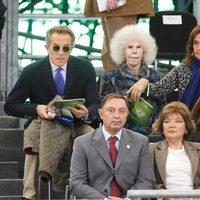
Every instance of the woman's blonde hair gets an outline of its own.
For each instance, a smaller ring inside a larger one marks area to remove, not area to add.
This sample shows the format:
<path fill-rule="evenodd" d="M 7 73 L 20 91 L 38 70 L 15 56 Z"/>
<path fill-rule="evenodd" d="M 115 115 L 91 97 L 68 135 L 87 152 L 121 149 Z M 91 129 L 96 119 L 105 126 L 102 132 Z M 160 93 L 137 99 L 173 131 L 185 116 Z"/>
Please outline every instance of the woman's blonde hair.
<path fill-rule="evenodd" d="M 145 30 L 137 25 L 128 25 L 115 32 L 112 39 L 111 38 L 110 46 L 111 56 L 114 62 L 118 63 L 116 64 L 121 64 L 125 59 L 125 48 L 132 42 L 139 42 L 142 46 L 144 50 L 143 60 L 147 65 L 152 63 L 155 59 L 157 54 L 157 46 L 154 38 L 150 35 L 148 31 Z"/>

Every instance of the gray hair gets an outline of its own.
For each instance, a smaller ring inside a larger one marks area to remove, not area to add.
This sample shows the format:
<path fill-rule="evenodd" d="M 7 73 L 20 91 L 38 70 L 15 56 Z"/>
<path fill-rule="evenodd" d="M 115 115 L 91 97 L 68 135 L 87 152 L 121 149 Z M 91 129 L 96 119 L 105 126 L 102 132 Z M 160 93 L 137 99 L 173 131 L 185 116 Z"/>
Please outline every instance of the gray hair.
<path fill-rule="evenodd" d="M 118 63 L 116 64 L 121 64 L 125 59 L 125 49 L 131 41 L 132 42 L 139 42 L 142 46 L 144 50 L 143 60 L 147 65 L 152 63 L 155 59 L 157 54 L 157 46 L 154 38 L 145 30 L 137 25 L 127 25 L 114 33 L 112 40 L 111 38 L 110 46 L 111 56 L 114 62 Z"/>
<path fill-rule="evenodd" d="M 46 39 L 46 44 L 49 45 L 51 41 L 51 35 L 54 33 L 63 34 L 67 34 L 71 36 L 72 42 L 72 48 L 74 45 L 75 41 L 75 37 L 73 32 L 68 26 L 64 25 L 57 25 L 59 26 L 55 26 L 50 29 L 47 31 L 45 41 Z"/>

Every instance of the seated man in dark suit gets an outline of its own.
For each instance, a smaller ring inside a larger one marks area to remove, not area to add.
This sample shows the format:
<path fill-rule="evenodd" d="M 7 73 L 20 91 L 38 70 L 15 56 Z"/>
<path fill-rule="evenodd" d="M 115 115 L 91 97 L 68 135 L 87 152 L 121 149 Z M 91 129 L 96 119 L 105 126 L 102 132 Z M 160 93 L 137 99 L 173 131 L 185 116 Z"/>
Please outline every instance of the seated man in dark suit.
<path fill-rule="evenodd" d="M 71 193 L 79 199 L 112 199 L 112 200 L 126 197 L 127 190 L 134 189 L 153 189 L 153 185 L 155 180 L 152 162 L 148 148 L 148 138 L 138 133 L 130 131 L 130 130 L 123 128 L 129 113 L 128 108 L 128 103 L 125 97 L 121 95 L 113 93 L 109 93 L 102 101 L 101 106 L 99 110 L 99 114 L 103 122 L 103 126 L 90 133 L 75 139 L 73 149 L 70 171 L 70 187 Z"/>
<path fill-rule="evenodd" d="M 11 92 L 10 92 L 5 103 L 5 111 L 8 115 L 12 115 L 17 117 L 29 119 L 25 126 L 26 129 L 32 120 L 38 117 L 42 119 L 51 120 L 53 116 L 48 114 L 49 111 L 54 112 L 46 105 L 57 95 L 61 96 L 65 99 L 80 98 L 85 98 L 85 105 L 79 105 L 79 109 L 71 109 L 74 119 L 74 127 L 69 127 L 65 134 L 70 136 L 75 133 L 75 137 L 89 132 L 94 129 L 87 124 L 94 121 L 98 115 L 97 110 L 99 106 L 99 97 L 96 82 L 96 77 L 94 69 L 91 62 L 70 55 L 74 46 L 75 39 L 73 31 L 66 26 L 59 25 L 52 28 L 46 33 L 46 44 L 45 46 L 48 52 L 48 56 L 40 60 L 25 67 Z M 24 199 L 35 199 L 36 194 L 35 181 L 36 168 L 38 159 L 38 155 L 25 155 L 24 187 L 23 194 Z M 57 81 L 58 71 L 60 71 L 59 78 L 60 85 L 56 85 Z M 30 99 L 29 103 L 25 103 L 27 99 Z"/>

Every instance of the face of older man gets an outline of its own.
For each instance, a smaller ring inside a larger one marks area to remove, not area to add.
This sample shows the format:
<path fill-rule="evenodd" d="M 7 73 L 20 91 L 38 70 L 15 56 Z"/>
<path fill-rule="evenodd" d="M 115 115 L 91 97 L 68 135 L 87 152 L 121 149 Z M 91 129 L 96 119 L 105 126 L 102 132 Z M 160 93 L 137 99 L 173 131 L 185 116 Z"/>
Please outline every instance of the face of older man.
<path fill-rule="evenodd" d="M 53 33 L 51 36 L 50 40 L 50 44 L 46 44 L 46 46 L 45 46 L 49 54 L 50 59 L 52 63 L 59 67 L 64 65 L 68 60 L 70 54 L 72 50 L 72 40 L 70 35 L 69 34 L 65 34 Z"/>
<path fill-rule="evenodd" d="M 113 98 L 109 100 L 107 100 L 107 101 L 101 109 L 99 109 L 99 114 L 102 120 L 105 128 L 110 134 L 115 135 L 124 125 L 126 123 L 127 117 L 129 113 L 126 103 L 123 99 L 117 98 Z"/>

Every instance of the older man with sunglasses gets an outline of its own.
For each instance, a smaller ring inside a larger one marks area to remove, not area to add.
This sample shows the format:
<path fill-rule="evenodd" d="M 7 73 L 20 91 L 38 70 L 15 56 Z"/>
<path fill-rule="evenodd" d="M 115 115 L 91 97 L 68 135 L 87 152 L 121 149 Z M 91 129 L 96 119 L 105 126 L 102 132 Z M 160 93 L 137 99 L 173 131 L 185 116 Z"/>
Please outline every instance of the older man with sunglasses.
<path fill-rule="evenodd" d="M 61 25 L 51 28 L 46 35 L 46 44 L 45 46 L 48 52 L 48 56 L 37 61 L 24 68 L 14 87 L 8 96 L 5 105 L 5 111 L 7 114 L 22 118 L 27 118 L 28 120 L 24 127 L 27 128 L 32 120 L 38 117 L 42 119 L 51 120 L 53 116 L 48 114 L 50 110 L 47 105 L 56 95 L 61 95 L 64 99 L 81 98 L 85 98 L 85 105 L 79 105 L 79 108 L 71 110 L 74 118 L 74 126 L 67 129 L 66 134 L 75 134 L 76 137 L 89 132 L 94 129 L 87 123 L 92 123 L 97 117 L 97 110 L 99 106 L 99 98 L 96 83 L 96 77 L 94 69 L 91 62 L 70 55 L 74 46 L 75 38 L 73 32 L 66 26 Z M 23 199 L 35 199 L 36 194 L 35 183 L 35 176 L 38 159 L 38 155 L 26 155 L 25 159 L 24 178 Z M 64 86 L 62 86 L 63 91 L 58 91 L 55 79 L 56 79 L 58 68 L 60 71 L 60 75 Z M 25 102 L 29 99 L 28 103 Z"/>

